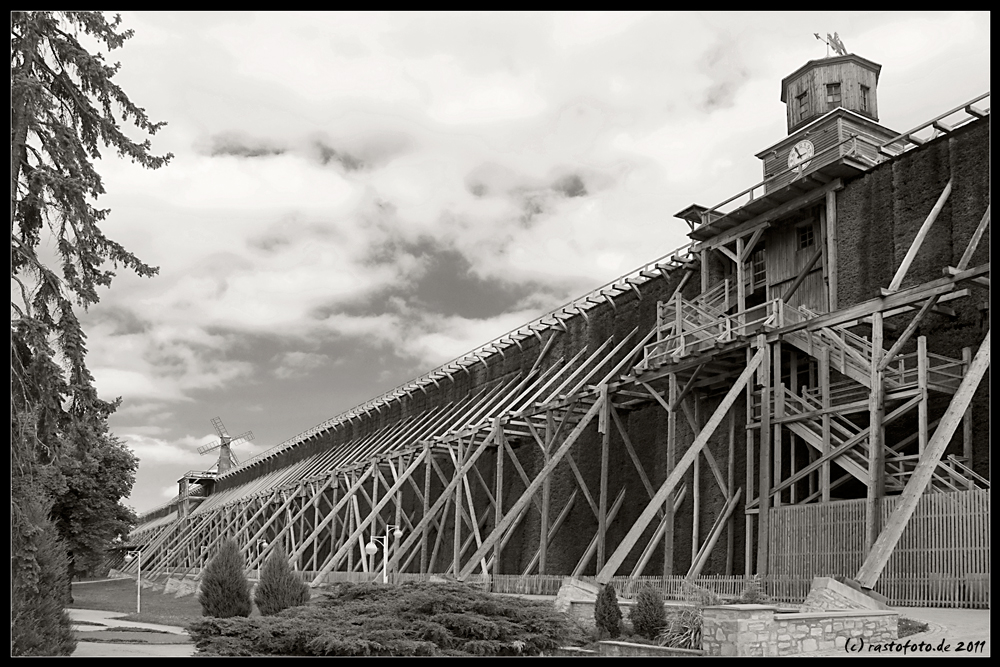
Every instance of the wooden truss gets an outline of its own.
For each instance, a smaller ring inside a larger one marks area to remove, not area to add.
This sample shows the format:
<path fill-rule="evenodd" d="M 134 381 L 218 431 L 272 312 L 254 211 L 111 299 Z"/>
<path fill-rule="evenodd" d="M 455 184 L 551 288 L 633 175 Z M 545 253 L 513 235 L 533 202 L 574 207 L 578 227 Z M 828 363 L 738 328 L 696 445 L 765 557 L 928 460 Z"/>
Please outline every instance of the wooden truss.
<path fill-rule="evenodd" d="M 152 577 L 197 576 L 224 539 L 236 539 L 253 570 L 280 544 L 294 566 L 316 584 L 341 576 L 367 577 L 382 570 L 383 550 L 369 557 L 364 546 L 389 526 L 399 526 L 404 535 L 389 549 L 389 567 L 399 573 L 447 573 L 461 580 L 498 574 L 595 574 L 603 582 L 623 572 L 642 576 L 658 558 L 664 575 L 673 574 L 674 562 L 688 562 L 687 576 L 699 576 L 714 550 L 724 548 L 727 574 L 734 568 L 734 514 L 742 505 L 746 524 L 745 573 L 768 572 L 768 513 L 774 506 L 828 501 L 837 488 L 861 483 L 866 490 L 869 558 L 858 577 L 868 586 L 874 585 L 919 496 L 926 491 L 970 488 L 984 483 L 959 456 L 943 460 L 944 449 L 960 424 L 966 458 L 971 452 L 971 398 L 989 362 L 989 333 L 976 355 L 954 359 L 928 352 L 925 337 L 917 336 L 916 352 L 902 352 L 927 314 L 941 303 L 968 295 L 968 285 L 988 283 L 989 265 L 967 266 L 989 220 L 989 209 L 960 263 L 935 281 L 899 289 L 929 221 L 889 287 L 880 297 L 820 315 L 779 300 L 731 314 L 730 302 L 744 295 L 721 287 L 685 301 L 680 291 L 698 263 L 688 263 L 673 295 L 661 303 L 656 327 L 579 350 L 572 358 L 544 359 L 559 331 L 553 328 L 536 364 L 528 373 L 500 378 L 461 400 L 435 406 L 237 486 L 212 494 L 186 517 L 149 522 L 129 538 L 144 550 L 143 567 Z M 650 404 L 666 410 L 665 468 L 655 476 L 634 444 L 623 413 Z M 689 502 L 692 534 L 690 560 L 675 554 L 675 513 Z M 615 483 L 608 467 L 612 446 L 623 448 L 641 486 Z M 702 466 L 724 501 L 710 525 L 702 525 Z M 887 491 L 902 491 L 905 499 L 885 526 L 877 525 L 879 503 Z M 621 540 L 607 544 L 608 528 L 623 516 L 625 504 L 640 510 Z M 898 338 L 885 350 L 884 321 L 910 315 Z M 887 443 L 884 429 L 890 424 L 910 424 L 911 435 Z M 946 413 L 932 419 L 930 394 L 951 395 Z M 747 255 L 760 231 L 748 228 L 749 241 L 736 237 L 737 253 Z M 569 541 L 579 546 L 570 556 L 553 552 L 552 545 Z M 745 460 L 746 480 L 738 487 L 734 473 L 737 459 Z M 579 442 L 596 438 L 601 452 L 582 450 Z M 870 337 L 859 336 L 849 328 L 862 323 L 871 327 Z M 679 441 L 680 425 L 695 434 L 690 442 Z M 585 463 L 600 458 L 595 477 Z M 745 441 L 745 456 L 737 457 L 737 441 Z M 553 494 L 556 480 L 570 493 Z M 728 448 L 705 446 L 714 438 Z"/>

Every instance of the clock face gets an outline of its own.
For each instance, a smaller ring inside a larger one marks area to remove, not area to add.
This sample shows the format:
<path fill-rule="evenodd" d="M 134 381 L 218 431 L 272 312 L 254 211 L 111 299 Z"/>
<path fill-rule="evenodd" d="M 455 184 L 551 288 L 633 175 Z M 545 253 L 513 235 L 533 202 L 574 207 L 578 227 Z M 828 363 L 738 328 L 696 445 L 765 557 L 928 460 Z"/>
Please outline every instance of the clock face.
<path fill-rule="evenodd" d="M 794 145 L 789 151 L 788 160 L 788 165 L 789 169 L 794 169 L 801 174 L 804 169 L 807 168 L 815 153 L 814 145 L 808 140 L 802 140 Z"/>

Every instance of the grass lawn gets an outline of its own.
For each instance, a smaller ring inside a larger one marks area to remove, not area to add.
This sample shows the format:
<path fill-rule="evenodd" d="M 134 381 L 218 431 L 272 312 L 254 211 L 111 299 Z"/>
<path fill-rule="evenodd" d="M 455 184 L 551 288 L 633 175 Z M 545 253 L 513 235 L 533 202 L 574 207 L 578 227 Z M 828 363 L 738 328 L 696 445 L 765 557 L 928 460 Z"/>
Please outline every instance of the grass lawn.
<path fill-rule="evenodd" d="M 143 588 L 141 592 L 141 614 L 136 614 L 136 585 L 133 579 L 122 579 L 99 582 L 74 582 L 72 588 L 74 602 L 70 608 L 90 609 L 121 612 L 128 614 L 122 620 L 153 623 L 185 627 L 190 623 L 203 619 L 201 606 L 195 594 L 177 598 L 172 594 L 165 595 L 151 588 Z M 259 612 L 254 608 L 251 616 L 258 616 Z"/>

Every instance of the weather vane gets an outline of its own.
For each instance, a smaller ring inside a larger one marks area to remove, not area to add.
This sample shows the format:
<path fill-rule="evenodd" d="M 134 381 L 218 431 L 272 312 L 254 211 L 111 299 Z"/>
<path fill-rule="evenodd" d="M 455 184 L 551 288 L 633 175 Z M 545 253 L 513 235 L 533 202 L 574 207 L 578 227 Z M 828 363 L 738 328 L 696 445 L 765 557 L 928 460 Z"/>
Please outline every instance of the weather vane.
<path fill-rule="evenodd" d="M 846 48 L 840 39 L 838 33 L 834 32 L 832 36 L 827 32 L 827 39 L 823 39 L 818 32 L 813 34 L 817 39 L 826 44 L 827 48 L 827 53 L 826 57 L 830 58 L 830 47 L 832 46 L 835 51 L 838 55 L 847 55 L 847 51 Z"/>

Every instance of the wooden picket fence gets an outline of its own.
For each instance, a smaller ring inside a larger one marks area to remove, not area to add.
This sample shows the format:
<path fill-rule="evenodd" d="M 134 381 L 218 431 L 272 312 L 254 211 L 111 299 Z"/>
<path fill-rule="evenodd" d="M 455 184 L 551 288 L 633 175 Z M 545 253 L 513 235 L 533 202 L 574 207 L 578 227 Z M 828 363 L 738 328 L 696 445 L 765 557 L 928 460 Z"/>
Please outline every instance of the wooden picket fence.
<path fill-rule="evenodd" d="M 987 488 L 945 493 L 929 493 L 922 496 L 875 588 L 895 606 L 926 606 L 988 608 L 990 593 L 990 493 Z M 770 519 L 769 574 L 797 579 L 828 575 L 854 576 L 864 561 L 865 500 L 859 499 L 818 504 L 773 508 Z M 883 500 L 881 516 L 883 526 L 900 498 L 891 495 Z"/>

